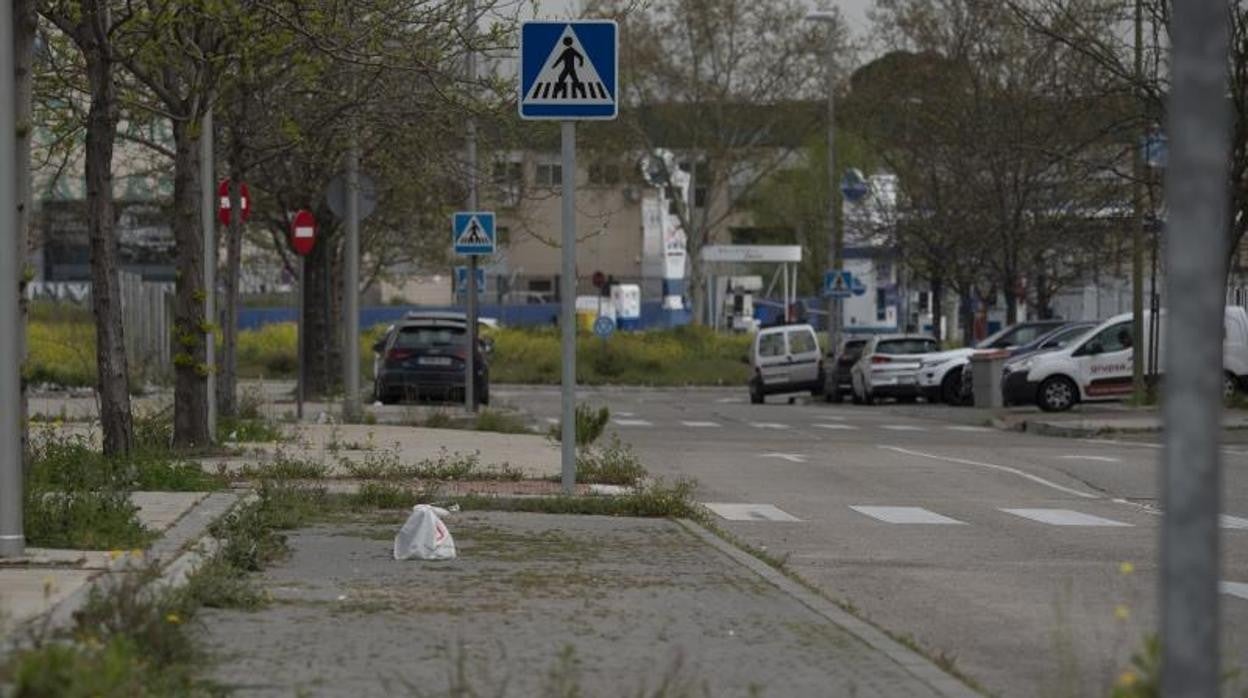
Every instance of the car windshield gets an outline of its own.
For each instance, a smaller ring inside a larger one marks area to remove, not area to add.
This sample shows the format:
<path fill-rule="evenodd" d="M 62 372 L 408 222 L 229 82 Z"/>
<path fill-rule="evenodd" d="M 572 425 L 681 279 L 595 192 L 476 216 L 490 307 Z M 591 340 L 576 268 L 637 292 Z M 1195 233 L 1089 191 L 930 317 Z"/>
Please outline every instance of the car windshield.
<path fill-rule="evenodd" d="M 933 339 L 913 338 L 882 340 L 876 346 L 875 352 L 880 354 L 899 355 L 909 355 L 929 353 L 938 351 L 937 343 Z"/>
<path fill-rule="evenodd" d="M 1041 344 L 1048 348 L 1062 348 L 1067 346 L 1072 342 L 1089 333 L 1089 332 L 1095 325 L 1079 325 L 1067 328 L 1043 338 Z"/>
<path fill-rule="evenodd" d="M 395 348 L 408 349 L 425 349 L 456 346 L 464 344 L 465 328 L 450 326 L 409 326 L 402 328 L 395 341 Z"/>
<path fill-rule="evenodd" d="M 844 358 L 851 358 L 855 359 L 861 356 L 862 350 L 866 344 L 866 340 L 852 340 L 845 343 L 843 354 Z"/>
<path fill-rule="evenodd" d="M 1044 324 L 1021 324 L 1008 327 L 976 343 L 975 348 L 983 349 L 1012 347 L 1025 345 L 1056 328 L 1061 323 L 1048 323 Z"/>

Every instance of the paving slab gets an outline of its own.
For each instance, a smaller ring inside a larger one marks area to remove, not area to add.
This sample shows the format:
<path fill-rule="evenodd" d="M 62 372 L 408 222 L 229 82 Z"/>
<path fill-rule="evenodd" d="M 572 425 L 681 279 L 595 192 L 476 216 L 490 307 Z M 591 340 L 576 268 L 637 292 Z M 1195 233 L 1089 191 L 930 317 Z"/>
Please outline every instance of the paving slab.
<path fill-rule="evenodd" d="M 258 612 L 207 610 L 201 614 L 203 638 L 215 657 L 211 678 L 239 696 L 542 695 L 625 696 L 655 691 L 663 680 L 692 691 L 672 690 L 661 695 L 756 696 L 933 696 L 942 694 L 897 657 L 873 647 L 673 521 L 487 512 L 454 514 L 447 521 L 459 549 L 460 558 L 449 562 L 393 561 L 392 538 L 407 513 L 390 512 L 306 528 L 289 535 L 292 555 L 257 579 L 275 601 Z"/>

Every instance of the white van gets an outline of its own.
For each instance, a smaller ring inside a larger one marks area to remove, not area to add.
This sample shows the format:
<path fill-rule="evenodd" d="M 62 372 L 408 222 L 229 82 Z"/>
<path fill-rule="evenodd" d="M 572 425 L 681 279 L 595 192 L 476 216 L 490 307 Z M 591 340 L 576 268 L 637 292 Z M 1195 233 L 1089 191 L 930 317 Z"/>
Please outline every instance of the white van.
<path fill-rule="evenodd" d="M 1006 404 L 1036 404 L 1045 411 L 1063 411 L 1082 401 L 1114 400 L 1129 397 L 1133 390 L 1133 314 L 1127 313 L 1110 318 L 1064 349 L 1032 355 L 1020 361 L 1007 363 L 1002 387 Z M 1242 387 L 1248 374 L 1248 311 L 1241 307 L 1227 307 L 1225 311 L 1223 359 L 1227 395 Z M 1165 346 L 1166 316 L 1164 310 L 1159 316 L 1159 344 L 1155 364 L 1159 373 L 1165 365 Z M 1151 346 L 1151 314 L 1144 315 L 1144 344 L 1142 357 L 1148 357 Z"/>
<path fill-rule="evenodd" d="M 809 391 L 814 396 L 822 395 L 824 379 L 822 359 L 816 333 L 809 324 L 795 324 L 764 328 L 755 336 L 747 362 L 751 365 L 752 373 L 748 384 L 752 404 L 763 404 L 766 395 Z"/>

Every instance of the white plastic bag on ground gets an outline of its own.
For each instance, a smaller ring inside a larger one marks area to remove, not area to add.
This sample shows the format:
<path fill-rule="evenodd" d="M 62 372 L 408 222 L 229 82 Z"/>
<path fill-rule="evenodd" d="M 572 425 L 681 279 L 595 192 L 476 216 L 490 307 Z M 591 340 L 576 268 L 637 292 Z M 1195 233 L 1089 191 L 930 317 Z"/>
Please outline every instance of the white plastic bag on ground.
<path fill-rule="evenodd" d="M 426 560 L 448 560 L 456 558 L 456 549 L 452 535 L 440 517 L 449 515 L 447 510 L 423 504 L 414 507 L 412 513 L 394 539 L 393 554 L 395 560 L 419 559 Z"/>

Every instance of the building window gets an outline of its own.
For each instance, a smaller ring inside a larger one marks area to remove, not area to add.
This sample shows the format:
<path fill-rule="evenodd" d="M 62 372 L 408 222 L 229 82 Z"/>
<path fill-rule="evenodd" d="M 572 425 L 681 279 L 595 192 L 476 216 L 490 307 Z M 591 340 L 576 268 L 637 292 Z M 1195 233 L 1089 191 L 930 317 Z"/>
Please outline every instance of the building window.
<path fill-rule="evenodd" d="M 618 184 L 621 179 L 620 165 L 614 163 L 593 163 L 589 169 L 589 184 L 592 186 L 609 186 Z"/>
<path fill-rule="evenodd" d="M 887 295 L 885 289 L 881 288 L 877 288 L 876 293 L 876 318 L 878 322 L 882 322 L 886 320 L 887 316 L 887 307 L 886 303 L 887 299 Z"/>
<path fill-rule="evenodd" d="M 523 179 L 523 167 L 521 162 L 498 162 L 494 164 L 493 173 L 493 183 L 499 186 L 518 185 L 522 183 Z"/>
<path fill-rule="evenodd" d="M 922 312 L 926 312 L 930 311 L 929 304 L 929 296 L 928 292 L 919 292 L 918 297 L 918 306 Z"/>
<path fill-rule="evenodd" d="M 562 185 L 562 166 L 559 164 L 537 164 L 536 171 L 535 184 L 540 187 L 557 187 Z"/>

